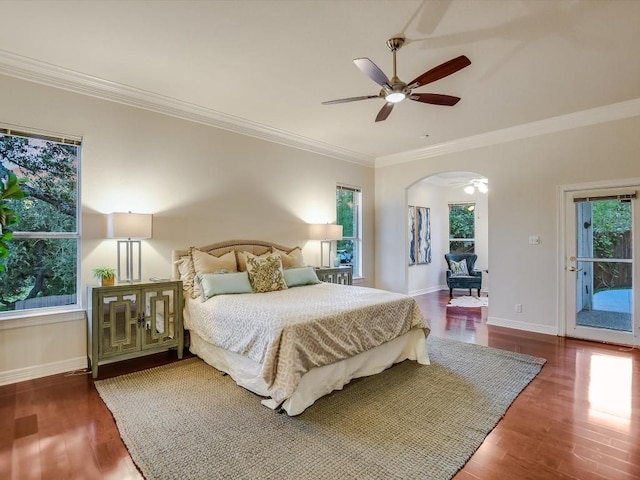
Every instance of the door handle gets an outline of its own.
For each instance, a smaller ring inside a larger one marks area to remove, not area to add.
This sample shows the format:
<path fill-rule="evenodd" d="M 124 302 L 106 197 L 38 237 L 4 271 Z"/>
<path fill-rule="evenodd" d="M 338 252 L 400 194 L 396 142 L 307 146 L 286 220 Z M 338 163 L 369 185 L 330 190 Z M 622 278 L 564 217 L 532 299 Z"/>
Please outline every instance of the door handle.
<path fill-rule="evenodd" d="M 577 272 L 582 271 L 582 269 L 578 269 L 574 266 L 570 266 L 569 268 L 568 266 L 568 270 L 572 272 Z"/>

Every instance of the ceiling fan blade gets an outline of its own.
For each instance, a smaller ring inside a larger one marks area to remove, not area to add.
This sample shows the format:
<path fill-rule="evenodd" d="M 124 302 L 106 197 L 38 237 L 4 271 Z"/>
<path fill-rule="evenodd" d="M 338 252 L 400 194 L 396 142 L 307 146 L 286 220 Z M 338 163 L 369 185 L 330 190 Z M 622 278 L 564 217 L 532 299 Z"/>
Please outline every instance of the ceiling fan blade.
<path fill-rule="evenodd" d="M 390 81 L 381 69 L 373 62 L 368 58 L 364 57 L 362 58 L 357 58 L 353 60 L 357 67 L 371 79 L 378 84 L 382 86 L 386 86 L 390 88 Z"/>
<path fill-rule="evenodd" d="M 363 96 L 346 98 L 322 102 L 323 105 L 327 105 L 343 103 L 369 99 L 375 98 L 379 98 L 379 95 L 371 95 L 369 96 Z"/>
<path fill-rule="evenodd" d="M 424 103 L 432 104 L 437 105 L 452 106 L 456 104 L 460 101 L 460 98 L 458 97 L 446 95 L 429 93 L 413 93 L 408 97 L 412 100 Z"/>
<path fill-rule="evenodd" d="M 388 117 L 392 110 L 394 106 L 394 103 L 388 102 L 381 108 L 374 122 L 378 122 L 383 121 Z"/>
<path fill-rule="evenodd" d="M 452 74 L 466 67 L 472 63 L 466 56 L 462 55 L 438 66 L 424 73 L 408 84 L 409 89 L 415 88 L 436 81 Z"/>

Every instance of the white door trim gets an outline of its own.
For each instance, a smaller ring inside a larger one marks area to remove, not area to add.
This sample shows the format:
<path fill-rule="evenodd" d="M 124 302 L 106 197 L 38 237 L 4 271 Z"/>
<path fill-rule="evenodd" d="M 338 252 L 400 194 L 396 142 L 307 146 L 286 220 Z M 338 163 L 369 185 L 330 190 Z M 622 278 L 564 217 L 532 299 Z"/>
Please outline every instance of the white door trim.
<path fill-rule="evenodd" d="M 593 190 L 611 188 L 640 187 L 640 177 L 623 179 L 599 181 L 575 184 L 558 185 L 557 190 L 557 280 L 558 289 L 557 315 L 558 335 L 565 337 L 567 332 L 566 325 L 566 290 L 567 286 L 566 267 L 567 269 L 566 261 L 568 254 L 566 250 L 566 239 L 567 235 L 566 228 L 566 215 L 565 208 L 566 202 L 574 192 L 584 190 Z"/>

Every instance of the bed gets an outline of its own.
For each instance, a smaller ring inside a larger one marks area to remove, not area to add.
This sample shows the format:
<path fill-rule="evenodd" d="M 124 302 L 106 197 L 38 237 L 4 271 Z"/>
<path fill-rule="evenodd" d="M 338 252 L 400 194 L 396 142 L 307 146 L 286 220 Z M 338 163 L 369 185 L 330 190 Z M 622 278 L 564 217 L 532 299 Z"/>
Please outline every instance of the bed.
<path fill-rule="evenodd" d="M 430 330 L 414 299 L 405 295 L 365 287 L 341 285 L 319 282 L 313 268 L 305 265 L 301 250 L 263 241 L 232 240 L 173 252 L 174 276 L 182 280 L 185 289 L 184 326 L 189 331 L 190 351 L 215 368 L 231 376 L 237 384 L 263 397 L 262 404 L 273 409 L 281 408 L 290 415 L 298 415 L 322 396 L 341 388 L 354 378 L 376 374 L 401 361 L 412 360 L 425 365 L 429 364 L 425 340 Z"/>

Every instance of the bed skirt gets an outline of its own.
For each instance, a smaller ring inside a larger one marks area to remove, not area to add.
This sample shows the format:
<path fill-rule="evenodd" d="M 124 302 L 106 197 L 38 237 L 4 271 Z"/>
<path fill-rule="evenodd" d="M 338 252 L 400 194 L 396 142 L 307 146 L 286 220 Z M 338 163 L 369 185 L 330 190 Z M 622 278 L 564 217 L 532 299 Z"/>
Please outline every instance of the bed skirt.
<path fill-rule="evenodd" d="M 262 401 L 263 405 L 274 409 L 280 406 L 291 416 L 298 415 L 321 397 L 335 390 L 339 390 L 353 379 L 376 374 L 401 361 L 412 360 L 424 365 L 429 365 L 425 333 L 422 328 L 415 328 L 403 335 L 372 349 L 329 365 L 314 368 L 303 375 L 295 392 L 280 405 L 268 398 Z M 263 397 L 269 397 L 268 386 L 260 374 L 260 364 L 238 354 L 227 351 L 210 344 L 197 335 L 194 331 L 190 331 L 190 351 L 215 368 L 230 375 L 237 384 Z"/>

